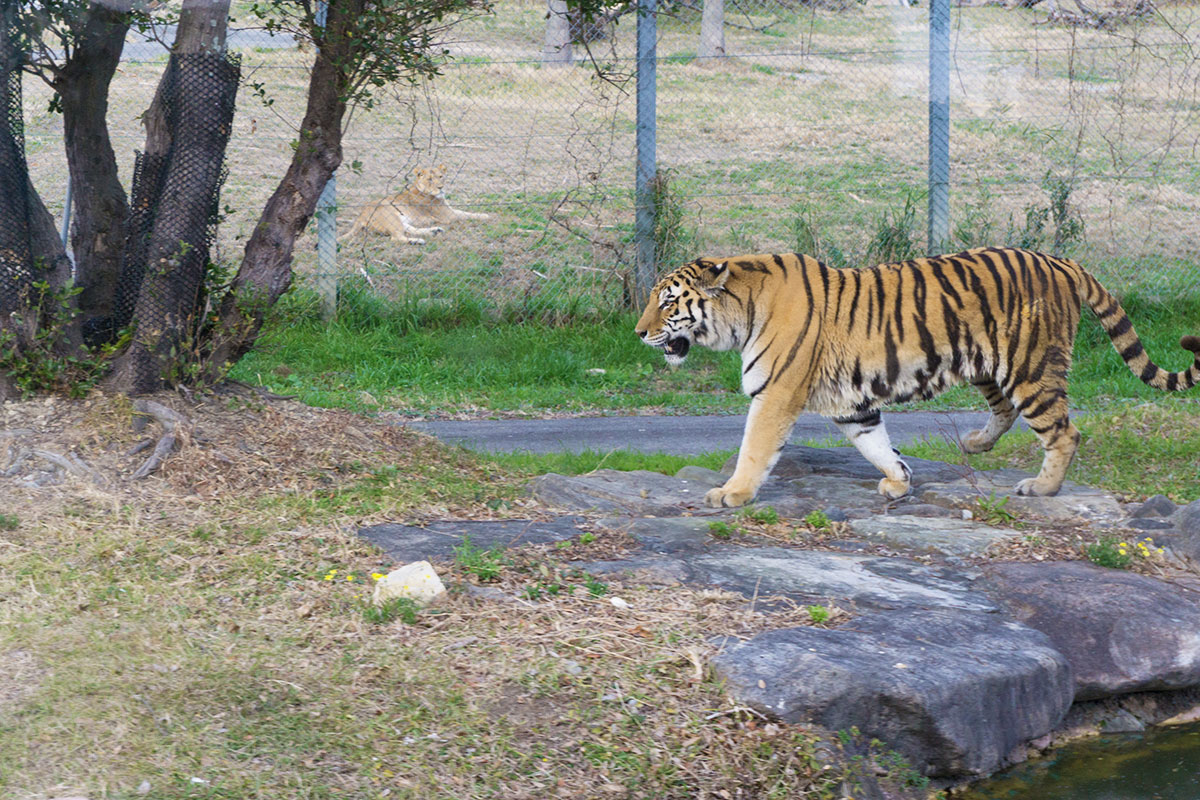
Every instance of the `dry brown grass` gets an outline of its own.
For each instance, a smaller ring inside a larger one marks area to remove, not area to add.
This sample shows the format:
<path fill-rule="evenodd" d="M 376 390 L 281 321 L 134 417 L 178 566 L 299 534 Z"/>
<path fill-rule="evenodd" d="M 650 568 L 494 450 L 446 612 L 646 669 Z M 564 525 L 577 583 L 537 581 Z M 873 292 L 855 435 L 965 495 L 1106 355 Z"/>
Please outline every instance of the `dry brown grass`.
<path fill-rule="evenodd" d="M 235 394 L 159 398 L 191 419 L 190 434 L 160 474 L 136 483 L 127 477 L 141 458 L 124 455 L 138 439 L 128 401 L 98 393 L 82 402 L 39 400 L 1 406 L 3 445 L 9 448 L 0 482 L 0 638 L 0 794 L 22 800 L 71 793 L 113 798 L 135 797 L 145 781 L 153 798 L 506 797 L 821 797 L 842 779 L 841 758 L 811 730 L 771 724 L 735 708 L 704 670 L 713 634 L 749 635 L 769 625 L 810 624 L 805 609 L 776 606 L 769 614 L 738 596 L 673 587 L 587 583 L 564 559 L 610 555 L 624 547 L 621 537 L 515 552 L 487 587 L 459 563 L 438 565 L 451 590 L 445 602 L 419 612 L 414 623 L 366 621 L 369 574 L 390 564 L 354 534 L 360 523 L 454 516 L 536 515 L 543 512 L 516 492 L 518 479 L 416 434 L 361 417 Z M 20 449 L 66 455 L 92 471 L 73 474 L 33 455 L 9 469 Z M 556 587 L 534 600 L 529 587 Z M 615 593 L 629 603 L 625 609 L 608 602 Z"/>

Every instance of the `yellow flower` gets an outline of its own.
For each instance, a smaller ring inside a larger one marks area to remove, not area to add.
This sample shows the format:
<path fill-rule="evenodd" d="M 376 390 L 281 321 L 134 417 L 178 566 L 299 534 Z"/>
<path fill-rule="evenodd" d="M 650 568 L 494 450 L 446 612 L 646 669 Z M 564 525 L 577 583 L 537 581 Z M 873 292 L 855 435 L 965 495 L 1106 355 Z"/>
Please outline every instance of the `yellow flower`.
<path fill-rule="evenodd" d="M 371 578 L 376 581 L 381 580 L 384 576 L 384 575 L 380 573 L 371 573 Z"/>
<path fill-rule="evenodd" d="M 355 576 L 351 574 L 346 576 L 346 580 L 349 581 L 353 581 L 355 580 Z"/>

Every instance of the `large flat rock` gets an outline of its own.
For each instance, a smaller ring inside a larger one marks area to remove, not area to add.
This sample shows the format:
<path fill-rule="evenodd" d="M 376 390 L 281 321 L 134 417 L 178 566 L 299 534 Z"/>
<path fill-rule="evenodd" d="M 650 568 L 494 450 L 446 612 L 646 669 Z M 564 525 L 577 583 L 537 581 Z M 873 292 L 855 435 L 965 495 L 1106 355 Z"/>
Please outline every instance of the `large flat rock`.
<path fill-rule="evenodd" d="M 931 552 L 954 556 L 980 556 L 993 544 L 1014 540 L 1020 536 L 1019 532 L 960 519 L 919 517 L 900 514 L 896 515 L 877 515 L 866 518 L 851 520 L 848 524 L 852 531 L 863 538 L 883 543 L 904 551 L 918 553 Z"/>
<path fill-rule="evenodd" d="M 641 551 L 619 560 L 576 563 L 583 569 L 598 574 L 621 573 L 653 583 L 681 583 L 698 587 L 717 587 L 749 597 L 775 595 L 810 603 L 835 603 L 846 609 L 944 608 L 992 610 L 996 607 L 983 595 L 969 588 L 973 575 L 947 568 L 924 565 L 908 559 L 806 550 L 776 546 L 742 546 L 715 542 L 700 525 L 682 520 L 639 520 L 628 527 L 629 534 L 646 545 Z"/>
<path fill-rule="evenodd" d="M 785 722 L 812 722 L 834 731 L 854 727 L 889 744 L 929 776 L 984 775 L 997 768 L 1015 746 L 1050 732 L 1064 716 L 1074 697 L 1070 665 L 1044 634 L 996 615 L 944 610 L 882 612 L 859 617 L 840 629 L 793 628 L 770 631 L 743 642 L 727 643 L 711 664 L 736 701 Z"/>
<path fill-rule="evenodd" d="M 702 500 L 708 490 L 725 482 L 727 474 L 687 465 L 673 477 L 650 471 L 621 471 L 602 469 L 580 476 L 565 476 L 552 473 L 538 477 L 532 483 L 531 492 L 535 498 L 553 508 L 574 512 L 616 513 L 659 517 L 683 514 L 730 515 L 738 510 L 708 508 Z M 879 473 L 867 476 L 834 471 L 830 474 L 795 468 L 794 464 L 774 472 L 761 488 L 753 503 L 757 507 L 771 506 L 782 516 L 799 519 L 818 509 L 838 518 L 863 518 L 882 513 L 891 508 L 917 507 L 917 500 L 912 496 L 892 504 L 877 492 Z M 959 517 L 958 509 L 945 504 L 939 506 L 922 503 L 922 513 Z M 835 463 L 861 457 L 853 452 L 835 458 Z M 818 448 L 796 448 L 820 453 L 825 451 Z"/>
<path fill-rule="evenodd" d="M 1029 475 L 1012 469 L 977 473 L 969 478 L 945 482 L 927 482 L 916 491 L 916 497 L 921 502 L 944 506 L 950 508 L 977 509 L 980 502 L 1004 502 L 1004 510 L 1020 519 L 1039 519 L 1051 522 L 1085 522 L 1113 524 L 1124 519 L 1126 515 L 1121 505 L 1115 498 L 1101 490 L 1068 482 L 1064 483 L 1058 495 L 1047 497 L 1018 496 L 1013 493 L 1014 484 Z"/>
<path fill-rule="evenodd" d="M 1177 689 L 1200 686 L 1200 594 L 1147 576 L 1095 566 L 1085 561 L 1038 563 L 1002 563 L 987 567 L 979 586 L 1012 617 L 1046 634 L 1073 667 L 1078 699 L 1091 699 L 1138 691 Z"/>
<path fill-rule="evenodd" d="M 693 480 L 670 477 L 657 472 L 641 470 L 627 472 L 604 469 L 579 476 L 566 476 L 550 473 L 534 479 L 531 490 L 534 497 L 549 506 L 563 510 L 629 514 L 643 516 L 676 515 L 685 510 L 704 510 L 703 498 L 710 486 Z"/>
<path fill-rule="evenodd" d="M 781 480 L 787 480 L 814 474 L 866 481 L 870 481 L 872 488 L 884 476 L 853 447 L 813 447 L 797 445 L 786 445 L 781 452 L 780 457 L 772 472 L 772 476 Z M 961 479 L 974 473 L 970 466 L 951 464 L 908 456 L 904 456 L 905 462 L 910 466 L 914 487 L 933 481 L 947 482 Z M 725 464 L 725 471 L 732 473 L 735 456 Z"/>

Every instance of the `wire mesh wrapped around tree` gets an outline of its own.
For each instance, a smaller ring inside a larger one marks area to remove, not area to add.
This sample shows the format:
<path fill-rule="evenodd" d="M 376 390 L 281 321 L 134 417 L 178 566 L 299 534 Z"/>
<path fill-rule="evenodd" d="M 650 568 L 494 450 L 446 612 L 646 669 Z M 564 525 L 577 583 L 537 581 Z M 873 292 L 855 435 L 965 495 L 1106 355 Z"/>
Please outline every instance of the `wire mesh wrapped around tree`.
<path fill-rule="evenodd" d="M 196 330 L 202 308 L 204 278 L 218 214 L 219 189 L 225 177 L 224 156 L 231 130 L 240 69 L 238 60 L 225 54 L 196 53 L 171 55 L 163 98 L 165 123 L 174 136 L 164 158 L 143 154 L 139 159 L 133 199 L 133 217 L 112 318 L 92 332 L 110 334 L 132 321 L 137 328 L 123 367 L 132 371 L 130 384 L 137 391 L 148 391 L 162 384 L 164 365 L 178 362 L 179 348 L 192 346 L 188 339 Z"/>
<path fill-rule="evenodd" d="M 32 254 L 29 226 L 29 200 L 24 148 L 21 85 L 16 37 L 7 10 L 0 20 L 0 38 L 0 90 L 3 102 L 0 118 L 0 313 L 5 317 L 24 306 L 24 301 L 32 287 Z"/>

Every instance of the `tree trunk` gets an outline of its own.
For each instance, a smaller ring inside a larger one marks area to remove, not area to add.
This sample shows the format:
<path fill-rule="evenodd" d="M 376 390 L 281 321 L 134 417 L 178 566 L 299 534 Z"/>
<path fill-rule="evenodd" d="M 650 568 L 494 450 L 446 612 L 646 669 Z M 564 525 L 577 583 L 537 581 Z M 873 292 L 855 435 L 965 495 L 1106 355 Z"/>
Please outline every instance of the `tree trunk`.
<path fill-rule="evenodd" d="M 725 5 L 723 0 L 704 0 L 702 12 L 700 39 L 698 55 L 702 59 L 710 59 L 723 58 L 725 54 L 724 27 Z"/>
<path fill-rule="evenodd" d="M 141 275 L 134 315 L 136 332 L 128 350 L 119 357 L 107 385 L 134 395 L 159 389 L 188 360 L 185 351 L 195 346 L 187 337 L 194 332 L 227 141 L 231 131 L 238 70 L 223 54 L 224 30 L 228 18 L 229 0 L 185 0 L 177 34 L 176 48 L 147 117 L 147 150 L 138 167 L 162 172 L 148 177 L 144 198 L 134 198 L 137 206 L 150 201 L 154 221 L 142 264 L 130 262 L 134 275 L 122 277 L 122 284 Z M 156 164 L 163 148 L 168 152 L 160 169 Z"/>
<path fill-rule="evenodd" d="M 80 287 L 79 308 L 85 318 L 110 316 L 126 239 L 129 208 L 126 194 L 120 180 L 106 121 L 109 87 L 118 64 L 129 25 L 127 14 L 131 7 L 131 0 L 114 0 L 106 3 L 91 3 L 78 45 L 53 83 L 62 100 L 65 145 L 72 191 L 74 216 L 71 240 L 76 262 L 76 284 Z"/>
<path fill-rule="evenodd" d="M 294 245 L 312 217 L 322 191 L 342 160 L 342 124 L 347 102 L 343 75 L 337 65 L 350 63 L 352 45 L 344 31 L 360 11 L 362 2 L 330 3 L 324 36 L 311 73 L 306 112 L 300 127 L 299 142 L 287 172 L 267 204 L 245 249 L 243 261 L 229 291 L 222 300 L 212 335 L 212 348 L 206 360 L 206 378 L 212 382 L 222 379 L 230 366 L 252 348 L 268 311 L 291 284 Z"/>
<path fill-rule="evenodd" d="M 63 308 L 56 293 L 70 281 L 70 265 L 55 229 L 54 220 L 29 181 L 24 149 L 20 75 L 18 68 L 22 57 L 13 34 L 15 7 L 5 4 L 0 7 L 0 363 L 11 360 L 18 362 L 29 354 L 39 331 L 61 325 Z M 7 371 L 0 371 L 0 402 L 17 396 L 18 384 Z M 53 342 L 55 353 L 77 355 L 78 338 L 65 334 Z M 51 291 L 42 293 L 38 284 L 44 284 Z M 62 298 L 68 311 L 72 301 Z"/>
<path fill-rule="evenodd" d="M 545 64 L 553 66 L 563 66 L 568 65 L 572 62 L 571 29 L 567 0 L 547 0 L 548 8 L 546 28 L 542 60 Z"/>

